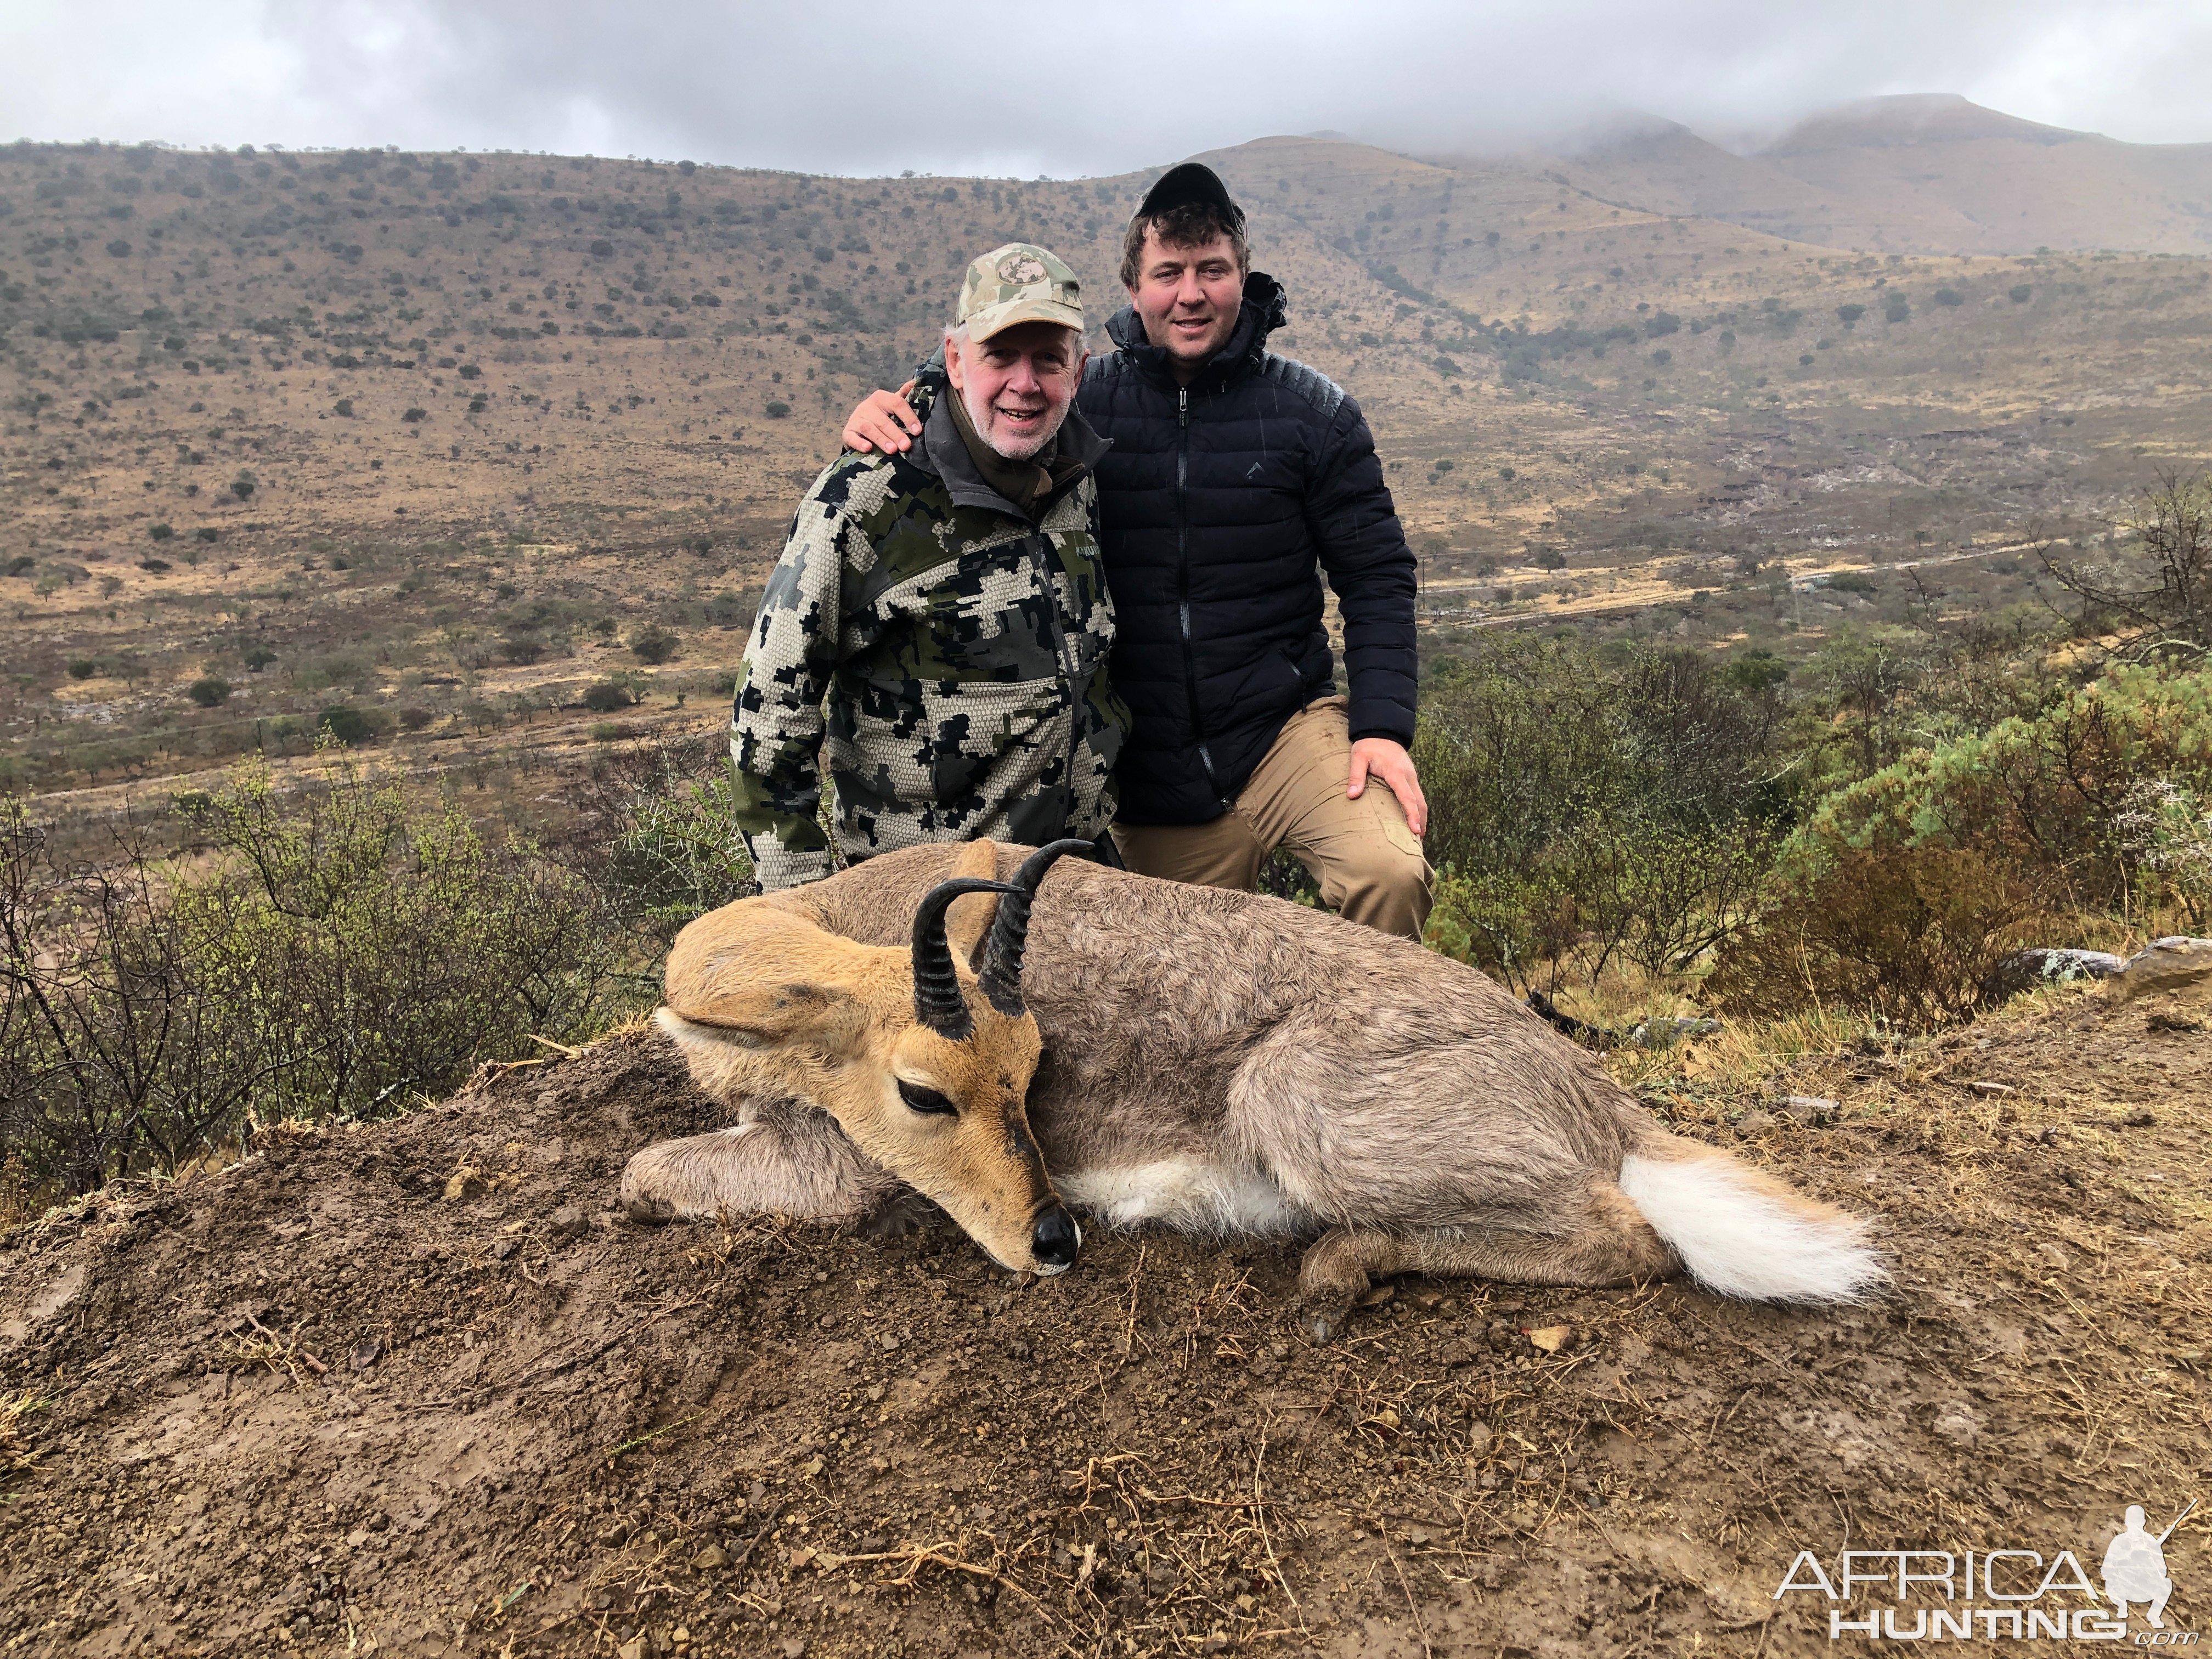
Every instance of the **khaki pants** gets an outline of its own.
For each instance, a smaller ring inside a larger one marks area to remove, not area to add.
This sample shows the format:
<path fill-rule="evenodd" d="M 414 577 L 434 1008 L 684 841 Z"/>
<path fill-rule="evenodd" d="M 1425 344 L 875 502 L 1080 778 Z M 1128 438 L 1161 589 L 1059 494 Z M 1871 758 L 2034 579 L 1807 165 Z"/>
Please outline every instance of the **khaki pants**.
<path fill-rule="evenodd" d="M 1390 933 L 1419 940 L 1430 908 L 1433 874 L 1393 792 L 1372 777 L 1358 799 L 1346 799 L 1351 751 L 1345 696 L 1330 696 L 1313 702 L 1291 718 L 1229 811 L 1205 825 L 1114 826 L 1114 837 L 1129 869 L 1148 876 L 1241 890 L 1253 890 L 1264 860 L 1279 846 L 1288 849 L 1318 880 L 1323 902 L 1344 917 Z"/>

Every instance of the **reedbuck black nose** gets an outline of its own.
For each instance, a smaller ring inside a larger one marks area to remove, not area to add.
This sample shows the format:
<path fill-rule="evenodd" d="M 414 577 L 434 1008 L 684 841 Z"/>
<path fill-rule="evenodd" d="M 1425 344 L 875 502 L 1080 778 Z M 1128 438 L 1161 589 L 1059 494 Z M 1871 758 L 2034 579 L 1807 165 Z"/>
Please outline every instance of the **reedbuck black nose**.
<path fill-rule="evenodd" d="M 1064 1208 L 1055 1206 L 1039 1218 L 1035 1225 L 1032 1240 L 1033 1255 L 1043 1267 L 1057 1270 L 1068 1267 L 1075 1261 L 1080 1244 L 1080 1232 L 1073 1218 Z"/>

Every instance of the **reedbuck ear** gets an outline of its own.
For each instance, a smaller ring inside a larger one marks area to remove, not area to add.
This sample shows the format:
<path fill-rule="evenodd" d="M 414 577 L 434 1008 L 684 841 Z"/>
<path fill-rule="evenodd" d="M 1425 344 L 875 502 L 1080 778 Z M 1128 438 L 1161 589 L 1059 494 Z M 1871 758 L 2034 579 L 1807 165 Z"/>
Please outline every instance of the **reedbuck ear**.
<path fill-rule="evenodd" d="M 995 915 L 999 895 L 986 893 L 969 894 L 954 901 L 946 914 L 946 941 L 956 960 L 972 964 L 980 945 Z M 997 871 L 996 845 L 988 839 L 963 843 L 945 878 L 995 879 Z"/>
<path fill-rule="evenodd" d="M 885 953 L 832 934 L 797 916 L 763 908 L 717 926 L 729 912 L 716 912 L 683 930 L 671 951 L 664 977 L 666 1007 L 686 1023 L 729 1031 L 747 1047 L 806 1041 L 840 1052 L 860 1040 L 872 1018 L 872 998 L 883 977 Z"/>

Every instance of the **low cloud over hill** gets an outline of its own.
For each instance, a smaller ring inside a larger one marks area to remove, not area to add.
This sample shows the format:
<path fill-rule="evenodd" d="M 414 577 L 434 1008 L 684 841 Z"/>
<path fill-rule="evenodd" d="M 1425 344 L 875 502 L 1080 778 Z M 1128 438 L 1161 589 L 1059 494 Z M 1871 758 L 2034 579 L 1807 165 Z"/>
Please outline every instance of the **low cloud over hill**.
<path fill-rule="evenodd" d="M 1530 171 L 1556 171 L 1593 195 L 1656 213 L 1705 217 L 1820 246 L 1926 254 L 1994 254 L 2099 248 L 2199 255 L 2212 251 L 2212 144 L 2142 145 L 2018 119 L 1946 94 L 1874 98 L 1811 118 L 1759 147 L 1738 154 L 1674 123 L 1638 117 L 1611 124 L 1584 142 L 1517 158 Z"/>

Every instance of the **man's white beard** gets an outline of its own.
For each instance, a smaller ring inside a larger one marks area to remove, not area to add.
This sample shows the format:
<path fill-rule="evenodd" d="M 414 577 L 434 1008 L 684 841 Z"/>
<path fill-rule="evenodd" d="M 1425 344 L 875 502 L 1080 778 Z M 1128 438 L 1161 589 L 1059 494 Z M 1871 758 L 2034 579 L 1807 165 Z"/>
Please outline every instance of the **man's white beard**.
<path fill-rule="evenodd" d="M 958 390 L 972 426 L 990 448 L 1008 460 L 1021 461 L 1034 459 L 1056 434 L 1059 422 L 1055 422 L 1035 441 L 1010 450 L 993 434 L 994 413 L 988 405 L 978 402 L 968 386 Z"/>

